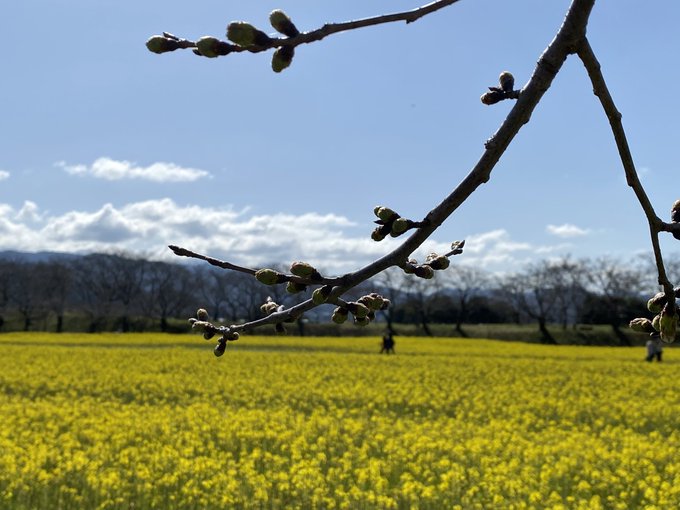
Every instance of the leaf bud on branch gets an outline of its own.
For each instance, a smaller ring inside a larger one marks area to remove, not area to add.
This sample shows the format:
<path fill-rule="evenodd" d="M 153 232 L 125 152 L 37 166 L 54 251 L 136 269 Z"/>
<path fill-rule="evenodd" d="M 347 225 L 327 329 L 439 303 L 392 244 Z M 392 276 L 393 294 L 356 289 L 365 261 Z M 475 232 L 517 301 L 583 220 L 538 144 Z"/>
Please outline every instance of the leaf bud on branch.
<path fill-rule="evenodd" d="M 630 321 L 629 326 L 633 331 L 640 332 L 648 333 L 652 334 L 656 331 L 653 326 L 652 321 L 646 318 L 637 318 Z"/>
<path fill-rule="evenodd" d="M 242 47 L 261 46 L 265 46 L 271 42 L 271 38 L 265 33 L 259 30 L 249 23 L 241 21 L 235 21 L 228 25 L 226 34 L 228 39 L 234 43 Z"/>
<path fill-rule="evenodd" d="M 294 37 L 301 34 L 290 18 L 285 12 L 279 9 L 271 11 L 269 18 L 271 24 L 274 29 L 280 33 L 289 37 Z"/>
<path fill-rule="evenodd" d="M 480 97 L 481 102 L 486 105 L 492 105 L 506 99 L 517 99 L 519 96 L 520 90 L 513 90 L 515 81 L 513 75 L 507 71 L 503 71 L 499 77 L 499 86 L 488 87 L 490 91 L 485 93 Z"/>
<path fill-rule="evenodd" d="M 676 200 L 673 205 L 671 209 L 671 222 L 675 224 L 680 223 L 680 200 Z M 672 232 L 672 234 L 676 239 L 680 240 L 680 232 Z"/>
<path fill-rule="evenodd" d="M 274 285 L 287 282 L 289 280 L 287 276 L 272 269 L 261 269 L 255 272 L 255 276 L 258 281 L 266 285 Z"/>
<path fill-rule="evenodd" d="M 209 58 L 215 58 L 219 56 L 225 56 L 232 52 L 234 48 L 234 46 L 230 44 L 213 37 L 205 36 L 196 41 L 196 48 L 193 53 Z"/>

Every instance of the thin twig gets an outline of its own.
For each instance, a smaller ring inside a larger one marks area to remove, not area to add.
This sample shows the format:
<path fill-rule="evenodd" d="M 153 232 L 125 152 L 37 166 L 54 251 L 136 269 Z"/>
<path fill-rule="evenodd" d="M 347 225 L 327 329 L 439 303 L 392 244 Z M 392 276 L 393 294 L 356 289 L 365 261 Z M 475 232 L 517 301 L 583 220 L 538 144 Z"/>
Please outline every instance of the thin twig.
<path fill-rule="evenodd" d="M 318 29 L 302 33 L 293 37 L 272 37 L 266 44 L 254 46 L 242 46 L 234 45 L 230 51 L 234 53 L 245 52 L 258 53 L 274 48 L 286 46 L 294 47 L 319 41 L 331 35 L 338 33 L 377 25 L 402 21 L 409 23 L 413 22 L 429 14 L 460 1 L 458 0 L 438 0 L 412 10 L 339 23 L 327 23 Z M 181 43 L 178 49 L 195 48 L 197 42 L 179 38 L 164 31 L 164 35 L 171 37 Z"/>
<path fill-rule="evenodd" d="M 577 54 L 585 66 L 593 87 L 593 92 L 599 99 L 609 121 L 626 177 L 627 183 L 633 190 L 641 206 L 648 221 L 653 251 L 658 273 L 658 282 L 664 289 L 665 296 L 674 296 L 673 286 L 668 280 L 664 265 L 659 242 L 659 232 L 664 230 L 666 226 L 655 212 L 653 207 L 639 179 L 621 120 L 622 114 L 618 111 L 609 91 L 601 71 L 601 67 L 586 37 L 584 37 L 578 48 Z"/>

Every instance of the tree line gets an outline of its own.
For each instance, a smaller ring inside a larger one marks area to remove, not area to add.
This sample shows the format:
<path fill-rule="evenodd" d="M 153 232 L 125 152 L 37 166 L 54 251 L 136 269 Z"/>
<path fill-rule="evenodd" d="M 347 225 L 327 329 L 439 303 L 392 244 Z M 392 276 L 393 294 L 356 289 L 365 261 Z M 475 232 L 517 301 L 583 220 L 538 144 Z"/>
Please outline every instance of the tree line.
<path fill-rule="evenodd" d="M 249 275 L 198 264 L 183 264 L 154 261 L 124 253 L 91 255 L 33 261 L 19 256 L 0 260 L 0 331 L 11 329 L 65 331 L 184 331 L 188 329 L 186 319 L 194 314 L 196 303 L 200 303 L 216 319 L 228 322 L 251 321 L 262 316 L 261 306 L 270 296 L 278 303 L 290 306 L 300 301 L 300 297 L 286 293 L 282 286 L 263 286 Z M 364 285 L 378 290 L 393 303 L 379 318 L 389 324 L 417 324 L 425 334 L 431 334 L 431 324 L 450 324 L 453 330 L 464 335 L 464 324 L 493 323 L 536 324 L 545 342 L 552 342 L 547 325 L 559 325 L 565 329 L 585 324 L 608 324 L 624 344 L 622 329 L 657 289 L 653 261 L 644 256 L 624 261 L 615 258 L 579 259 L 564 257 L 527 264 L 519 271 L 502 275 L 492 274 L 476 267 L 454 264 L 431 280 L 417 279 L 398 270 L 386 271 Z M 669 272 L 677 282 L 680 275 L 680 256 L 668 259 Z M 320 309 L 306 315 L 304 321 L 327 321 L 326 310 Z M 366 290 L 360 287 L 353 291 L 358 296 Z"/>

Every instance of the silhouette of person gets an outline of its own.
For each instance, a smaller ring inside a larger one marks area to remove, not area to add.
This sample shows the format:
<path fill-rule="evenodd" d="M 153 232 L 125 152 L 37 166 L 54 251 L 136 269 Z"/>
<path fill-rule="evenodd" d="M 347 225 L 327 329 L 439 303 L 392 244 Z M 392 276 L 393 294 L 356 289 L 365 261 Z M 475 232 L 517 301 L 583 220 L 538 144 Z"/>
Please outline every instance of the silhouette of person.
<path fill-rule="evenodd" d="M 395 354 L 394 345 L 395 345 L 395 341 L 393 337 L 393 333 L 390 329 L 382 338 L 382 347 L 380 353 L 384 353 L 388 354 L 391 353 Z"/>

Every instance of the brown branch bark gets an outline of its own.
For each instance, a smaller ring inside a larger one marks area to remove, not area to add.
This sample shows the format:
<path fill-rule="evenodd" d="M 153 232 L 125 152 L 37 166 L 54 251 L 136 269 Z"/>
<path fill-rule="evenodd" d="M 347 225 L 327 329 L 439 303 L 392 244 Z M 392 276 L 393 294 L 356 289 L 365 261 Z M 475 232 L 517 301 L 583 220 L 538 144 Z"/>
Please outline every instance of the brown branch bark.
<path fill-rule="evenodd" d="M 643 210 L 648 222 L 653 251 L 658 273 L 658 282 L 664 289 L 665 296 L 675 296 L 672 285 L 667 278 L 659 242 L 659 231 L 668 230 L 668 226 L 657 215 L 641 183 L 638 176 L 621 119 L 622 115 L 617 109 L 603 76 L 600 64 L 596 57 L 588 40 L 584 37 L 578 48 L 577 53 L 584 65 L 593 86 L 593 91 L 599 100 L 609 121 L 626 177 L 627 183 L 633 190 Z"/>

